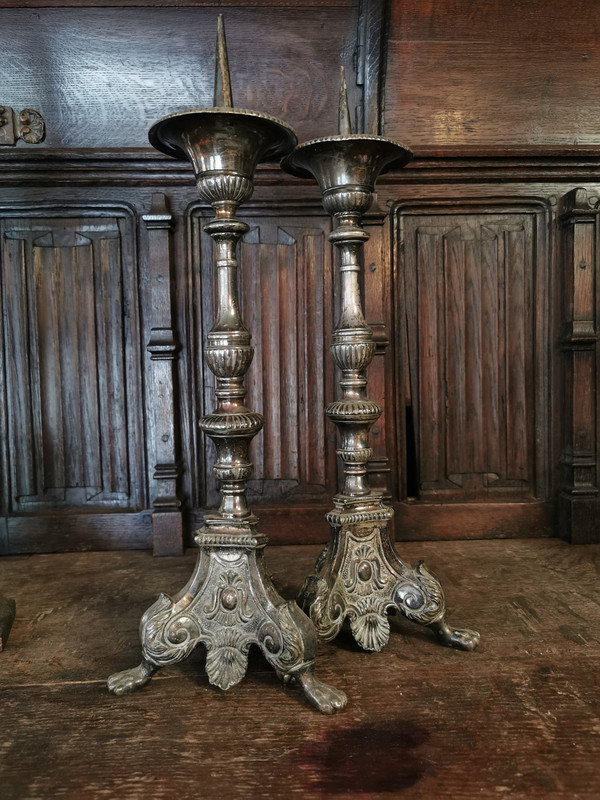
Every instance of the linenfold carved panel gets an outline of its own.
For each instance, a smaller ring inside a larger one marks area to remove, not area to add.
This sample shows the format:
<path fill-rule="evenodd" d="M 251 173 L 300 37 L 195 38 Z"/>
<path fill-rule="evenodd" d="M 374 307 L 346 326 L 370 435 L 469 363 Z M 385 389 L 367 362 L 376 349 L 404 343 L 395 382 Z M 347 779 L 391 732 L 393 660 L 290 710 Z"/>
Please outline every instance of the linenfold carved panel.
<path fill-rule="evenodd" d="M 251 503 L 310 502 L 326 499 L 335 490 L 336 460 L 333 431 L 327 431 L 324 407 L 333 397 L 333 366 L 329 351 L 329 338 L 332 327 L 333 281 L 328 218 L 321 216 L 276 216 L 263 211 L 259 216 L 245 215 L 244 220 L 251 226 L 240 247 L 239 255 L 243 321 L 253 337 L 254 357 L 246 378 L 248 407 L 265 417 L 264 430 L 254 440 L 251 451 L 255 477 L 248 482 Z M 209 218 L 195 208 L 191 214 L 193 262 L 201 251 L 201 264 L 195 263 L 196 280 L 201 279 L 204 338 L 212 317 L 212 253 L 203 236 L 199 240 L 201 225 Z M 211 442 L 199 442 L 200 458 L 206 458 L 205 483 L 199 489 L 198 505 L 217 503 L 217 497 L 210 471 L 215 458 Z M 205 367 L 202 393 L 205 411 L 212 410 L 212 375 Z M 199 359 L 203 342 L 196 342 Z"/>
<path fill-rule="evenodd" d="M 399 225 L 403 251 L 407 357 L 410 376 L 409 409 L 415 432 L 416 464 L 406 466 L 417 470 L 418 498 L 493 499 L 523 499 L 547 497 L 547 411 L 548 385 L 546 332 L 548 328 L 546 264 L 543 254 L 546 231 L 543 207 L 480 210 L 477 206 L 449 214 L 441 210 L 399 211 Z M 545 328 L 539 325 L 545 314 Z"/>
<path fill-rule="evenodd" d="M 139 509 L 144 501 L 141 432 L 139 345 L 133 225 L 128 213 L 120 209 L 105 217 L 87 210 L 71 217 L 52 217 L 33 213 L 3 218 L 1 232 L 3 340 L 7 444 L 4 469 L 9 475 L 4 502 L 6 513 L 60 509 Z"/>

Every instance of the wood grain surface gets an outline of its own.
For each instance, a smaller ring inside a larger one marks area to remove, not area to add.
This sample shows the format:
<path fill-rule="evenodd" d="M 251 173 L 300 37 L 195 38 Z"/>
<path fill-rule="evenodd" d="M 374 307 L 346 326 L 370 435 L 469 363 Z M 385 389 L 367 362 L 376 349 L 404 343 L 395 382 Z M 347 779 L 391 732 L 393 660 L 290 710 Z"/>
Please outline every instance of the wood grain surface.
<path fill-rule="evenodd" d="M 600 141 L 600 83 L 596 80 L 600 35 L 600 18 L 594 6 L 584 0 L 541 0 L 536 3 L 513 0 L 493 3 L 456 0 L 440 3 L 423 0 L 406 0 L 392 3 L 386 95 L 385 134 L 399 139 L 419 153 L 422 146 L 481 145 L 493 150 L 503 146 L 577 145 L 596 144 Z"/>
<path fill-rule="evenodd" d="M 319 647 L 318 674 L 348 692 L 348 710 L 333 718 L 323 717 L 309 708 L 296 688 L 285 689 L 257 654 L 244 681 L 226 694 L 209 686 L 203 668 L 203 652 L 198 651 L 185 663 L 163 671 L 141 692 L 120 699 L 109 695 L 104 682 L 109 673 L 139 662 L 138 624 L 140 616 L 160 591 L 175 592 L 188 580 L 196 556 L 191 550 L 182 558 L 153 559 L 148 553 L 121 552 L 7 557 L 0 562 L 0 586 L 17 601 L 18 613 L 7 648 L 0 656 L 0 779 L 3 800 L 183 798 L 409 798 L 413 800 L 504 798 L 515 800 L 595 800 L 600 792 L 600 730 L 598 726 L 600 670 L 599 546 L 572 547 L 555 540 L 406 543 L 397 549 L 407 562 L 425 558 L 444 584 L 452 622 L 480 630 L 483 644 L 472 654 L 439 647 L 428 631 L 393 617 L 390 643 L 380 655 L 360 652 L 348 637 Z M 292 599 L 313 564 L 317 547 L 266 548 L 267 566 L 281 595 Z"/>
<path fill-rule="evenodd" d="M 147 130 L 157 119 L 181 109 L 212 106 L 217 8 L 82 8 L 3 9 L 0 20 L 0 85 L 6 86 L 1 103 L 17 108 L 34 107 L 46 120 L 47 136 L 42 148 L 148 147 Z M 284 118 L 305 139 L 335 131 L 340 62 L 346 65 L 351 76 L 357 24 L 357 3 L 337 7 L 229 7 L 225 13 L 234 104 L 238 108 L 247 108 Z M 355 103 L 360 91 L 354 86 Z"/>

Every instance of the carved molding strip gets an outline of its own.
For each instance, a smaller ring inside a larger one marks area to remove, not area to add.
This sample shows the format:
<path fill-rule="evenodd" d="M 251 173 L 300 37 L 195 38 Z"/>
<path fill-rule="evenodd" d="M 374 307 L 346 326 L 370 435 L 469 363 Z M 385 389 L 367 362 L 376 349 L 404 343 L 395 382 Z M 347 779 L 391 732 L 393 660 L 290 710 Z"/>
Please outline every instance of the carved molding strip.
<path fill-rule="evenodd" d="M 163 187 L 167 185 L 191 187 L 192 171 L 190 165 L 184 162 L 179 163 L 144 148 L 123 149 L 118 152 L 94 149 L 61 150 L 45 148 L 41 151 L 18 149 L 0 152 L 0 176 L 3 186 L 60 186 L 102 184 Z M 563 152 L 553 150 L 546 154 L 543 148 L 537 148 L 534 153 L 521 154 L 513 150 L 495 155 L 464 150 L 446 151 L 432 155 L 416 153 L 412 162 L 398 172 L 385 175 L 379 179 L 378 188 L 380 193 L 387 187 L 409 184 L 443 184 L 479 181 L 487 183 L 532 182 L 562 182 L 566 183 L 600 181 L 600 156 L 597 150 L 585 148 Z M 255 186 L 293 186 L 297 199 L 311 198 L 314 206 L 315 193 L 309 182 L 289 177 L 273 166 L 260 166 L 256 173 Z"/>

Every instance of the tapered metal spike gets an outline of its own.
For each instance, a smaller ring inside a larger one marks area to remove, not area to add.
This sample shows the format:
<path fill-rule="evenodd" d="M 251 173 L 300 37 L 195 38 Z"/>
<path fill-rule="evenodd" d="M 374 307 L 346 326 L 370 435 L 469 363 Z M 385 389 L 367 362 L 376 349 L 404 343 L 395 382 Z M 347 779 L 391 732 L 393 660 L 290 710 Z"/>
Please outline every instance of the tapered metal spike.
<path fill-rule="evenodd" d="M 338 131 L 339 135 L 352 136 L 352 127 L 349 107 L 348 102 L 347 90 L 344 67 L 340 66 L 340 89 L 339 96 L 338 119 Z"/>
<path fill-rule="evenodd" d="M 233 104 L 231 86 L 226 43 L 223 19 L 223 15 L 219 13 L 218 18 L 215 70 L 214 97 L 213 104 L 216 107 L 233 108 Z"/>

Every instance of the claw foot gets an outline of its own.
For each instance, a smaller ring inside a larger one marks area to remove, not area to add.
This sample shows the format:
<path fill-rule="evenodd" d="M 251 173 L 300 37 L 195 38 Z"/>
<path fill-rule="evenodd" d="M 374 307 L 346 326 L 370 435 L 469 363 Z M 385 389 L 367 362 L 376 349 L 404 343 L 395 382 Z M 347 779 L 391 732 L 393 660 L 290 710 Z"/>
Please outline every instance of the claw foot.
<path fill-rule="evenodd" d="M 322 713 L 332 715 L 343 709 L 347 703 L 347 697 L 343 692 L 321 682 L 315 675 L 313 669 L 295 676 L 302 687 L 305 695 L 311 704 Z"/>
<path fill-rule="evenodd" d="M 156 667 L 146 661 L 142 661 L 137 667 L 115 673 L 108 678 L 107 684 L 109 691 L 118 696 L 129 693 L 147 684 L 157 669 Z"/>
<path fill-rule="evenodd" d="M 458 649 L 468 651 L 472 651 L 476 649 L 480 641 L 480 633 L 467 629 L 453 629 L 444 621 L 440 621 L 431 625 L 431 627 L 444 645 Z"/>

